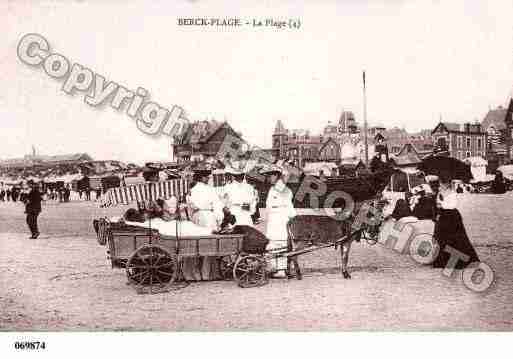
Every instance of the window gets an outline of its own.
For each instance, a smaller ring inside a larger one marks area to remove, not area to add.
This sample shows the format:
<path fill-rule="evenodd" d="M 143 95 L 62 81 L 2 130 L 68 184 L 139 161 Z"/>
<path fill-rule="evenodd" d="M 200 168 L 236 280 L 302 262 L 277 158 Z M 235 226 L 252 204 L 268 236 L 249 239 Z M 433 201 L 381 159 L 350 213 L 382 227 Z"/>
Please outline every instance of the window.
<path fill-rule="evenodd" d="M 480 149 L 482 148 L 482 140 L 483 139 L 479 138 L 477 140 L 477 148 Z"/>
<path fill-rule="evenodd" d="M 471 147 L 471 139 L 472 138 L 468 137 L 466 139 L 466 147 L 467 149 Z"/>
<path fill-rule="evenodd" d="M 471 152 L 469 151 L 466 152 L 466 156 L 468 159 L 471 155 Z"/>
<path fill-rule="evenodd" d="M 439 137 L 437 141 L 437 145 L 442 149 L 447 148 L 447 142 L 445 137 Z"/>
<path fill-rule="evenodd" d="M 462 148 L 463 146 L 463 140 L 462 136 L 458 136 L 457 141 L 457 146 L 458 148 Z"/>

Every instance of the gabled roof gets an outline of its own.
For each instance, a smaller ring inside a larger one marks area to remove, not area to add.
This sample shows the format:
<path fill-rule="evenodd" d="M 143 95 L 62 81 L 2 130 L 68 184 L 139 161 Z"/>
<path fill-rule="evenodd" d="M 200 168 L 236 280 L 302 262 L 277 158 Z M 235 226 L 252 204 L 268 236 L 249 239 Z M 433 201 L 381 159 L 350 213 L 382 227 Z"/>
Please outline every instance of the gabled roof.
<path fill-rule="evenodd" d="M 400 156 L 405 155 L 409 153 L 414 153 L 418 156 L 418 152 L 416 147 L 411 143 L 405 143 L 401 149 L 397 154 L 396 156 Z"/>
<path fill-rule="evenodd" d="M 226 122 L 218 122 L 214 120 L 210 121 L 199 121 L 192 124 L 188 128 L 186 133 L 181 142 L 181 144 L 202 144 L 206 142 L 215 134 L 222 128 L 228 128 L 233 130 L 230 125 Z M 234 131 L 232 132 L 240 138 L 239 134 Z"/>
<path fill-rule="evenodd" d="M 332 143 L 336 145 L 337 147 L 341 147 L 339 145 L 333 138 L 329 137 L 327 141 L 323 144 L 322 145 L 319 150 L 319 154 L 320 153 L 324 150 L 324 148 L 328 146 L 328 144 Z"/>
<path fill-rule="evenodd" d="M 434 133 L 441 127 L 445 129 L 446 131 L 451 132 L 456 132 L 461 130 L 461 126 L 459 123 L 443 122 L 439 122 L 439 124 L 435 127 L 431 133 L 433 134 Z"/>
<path fill-rule="evenodd" d="M 481 123 L 482 127 L 485 131 L 491 126 L 495 127 L 497 129 L 505 129 L 506 125 L 505 121 L 507 113 L 507 109 L 500 106 L 496 109 L 490 110 L 485 117 Z"/>
<path fill-rule="evenodd" d="M 422 161 L 421 157 L 415 152 L 409 152 L 401 155 L 391 156 L 391 158 L 396 164 L 397 165 L 401 166 L 418 164 Z"/>

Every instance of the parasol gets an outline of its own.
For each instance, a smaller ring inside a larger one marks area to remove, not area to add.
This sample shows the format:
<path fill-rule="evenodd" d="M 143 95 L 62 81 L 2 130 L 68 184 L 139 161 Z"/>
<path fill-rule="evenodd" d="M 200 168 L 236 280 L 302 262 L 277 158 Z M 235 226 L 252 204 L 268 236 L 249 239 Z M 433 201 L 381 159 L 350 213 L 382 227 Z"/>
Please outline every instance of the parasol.
<path fill-rule="evenodd" d="M 422 171 L 427 175 L 437 175 L 444 182 L 449 182 L 454 179 L 459 179 L 467 183 L 473 178 L 470 166 L 461 161 L 451 157 L 439 156 L 430 156 L 422 160 L 422 161 L 418 166 L 418 169 Z"/>

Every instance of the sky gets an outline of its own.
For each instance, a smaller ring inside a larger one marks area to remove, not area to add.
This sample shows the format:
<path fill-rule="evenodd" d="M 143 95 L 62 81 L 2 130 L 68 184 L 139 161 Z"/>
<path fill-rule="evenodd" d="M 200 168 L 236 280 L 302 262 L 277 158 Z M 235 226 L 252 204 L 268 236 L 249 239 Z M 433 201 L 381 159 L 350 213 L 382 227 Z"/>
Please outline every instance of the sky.
<path fill-rule="evenodd" d="M 352 111 L 359 122 L 363 121 L 362 70 L 366 71 L 368 124 L 404 127 L 410 131 L 433 127 L 441 120 L 455 122 L 481 120 L 490 108 L 507 105 L 513 89 L 513 1 L 355 1 L 243 1 L 244 7 L 237 1 L 151 1 L 121 0 L 43 1 L 0 1 L 0 29 L 4 40 L 0 45 L 0 112 L 1 124 L 0 159 L 19 157 L 30 152 L 33 144 L 39 154 L 47 155 L 86 152 L 96 159 L 110 159 L 139 163 L 152 160 L 171 160 L 170 139 L 165 136 L 152 136 L 142 133 L 126 113 L 107 106 L 95 108 L 84 103 L 84 93 L 66 94 L 61 89 L 64 80 L 50 78 L 41 67 L 31 67 L 19 60 L 16 49 L 21 38 L 28 33 L 38 33 L 46 38 L 54 52 L 132 90 L 142 87 L 149 91 L 148 99 L 170 109 L 175 105 L 182 107 L 191 120 L 215 119 L 226 120 L 253 145 L 268 148 L 276 121 L 280 119 L 287 128 L 305 128 L 318 133 L 329 121 L 336 122 L 342 110 Z M 287 20 L 300 19 L 300 29 L 278 29 L 274 27 L 219 27 L 177 26 L 180 17 L 226 18 Z"/>

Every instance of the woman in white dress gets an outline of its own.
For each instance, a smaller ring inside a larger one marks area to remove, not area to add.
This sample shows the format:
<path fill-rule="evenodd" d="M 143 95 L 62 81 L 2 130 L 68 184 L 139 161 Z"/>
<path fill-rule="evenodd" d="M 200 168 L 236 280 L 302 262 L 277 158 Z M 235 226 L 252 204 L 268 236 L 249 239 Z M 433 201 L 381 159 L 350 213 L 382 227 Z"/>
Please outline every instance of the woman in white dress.
<path fill-rule="evenodd" d="M 269 191 L 266 202 L 267 220 L 266 236 L 270 241 L 266 250 L 271 250 L 287 246 L 287 222 L 297 214 L 293 205 L 293 196 L 292 191 L 285 185 L 286 175 L 280 167 L 274 167 L 262 173 L 270 175 L 270 180 L 273 185 Z M 286 276 L 285 271 L 287 267 L 287 258 L 281 257 L 272 262 L 275 272 L 274 276 L 282 278 Z"/>
<path fill-rule="evenodd" d="M 194 179 L 197 182 L 190 192 L 189 201 L 191 206 L 194 211 L 192 215 L 192 222 L 198 225 L 209 229 L 211 233 L 218 229 L 223 217 L 223 204 L 214 187 L 209 184 L 211 170 L 195 170 Z M 213 280 L 221 278 L 218 263 L 218 257 L 201 257 L 201 263 L 197 263 L 197 258 L 184 259 L 184 272 L 188 269 L 192 269 L 192 275 L 197 280 Z M 200 271 L 199 276 L 197 270 L 199 265 Z"/>
<path fill-rule="evenodd" d="M 225 171 L 234 177 L 234 181 L 224 187 L 224 192 L 226 207 L 229 208 L 231 214 L 234 215 L 236 221 L 234 225 L 244 225 L 253 227 L 253 221 L 251 216 L 253 215 L 256 209 L 256 199 L 254 195 L 254 188 L 249 184 L 244 182 L 244 172 L 230 168 Z"/>

